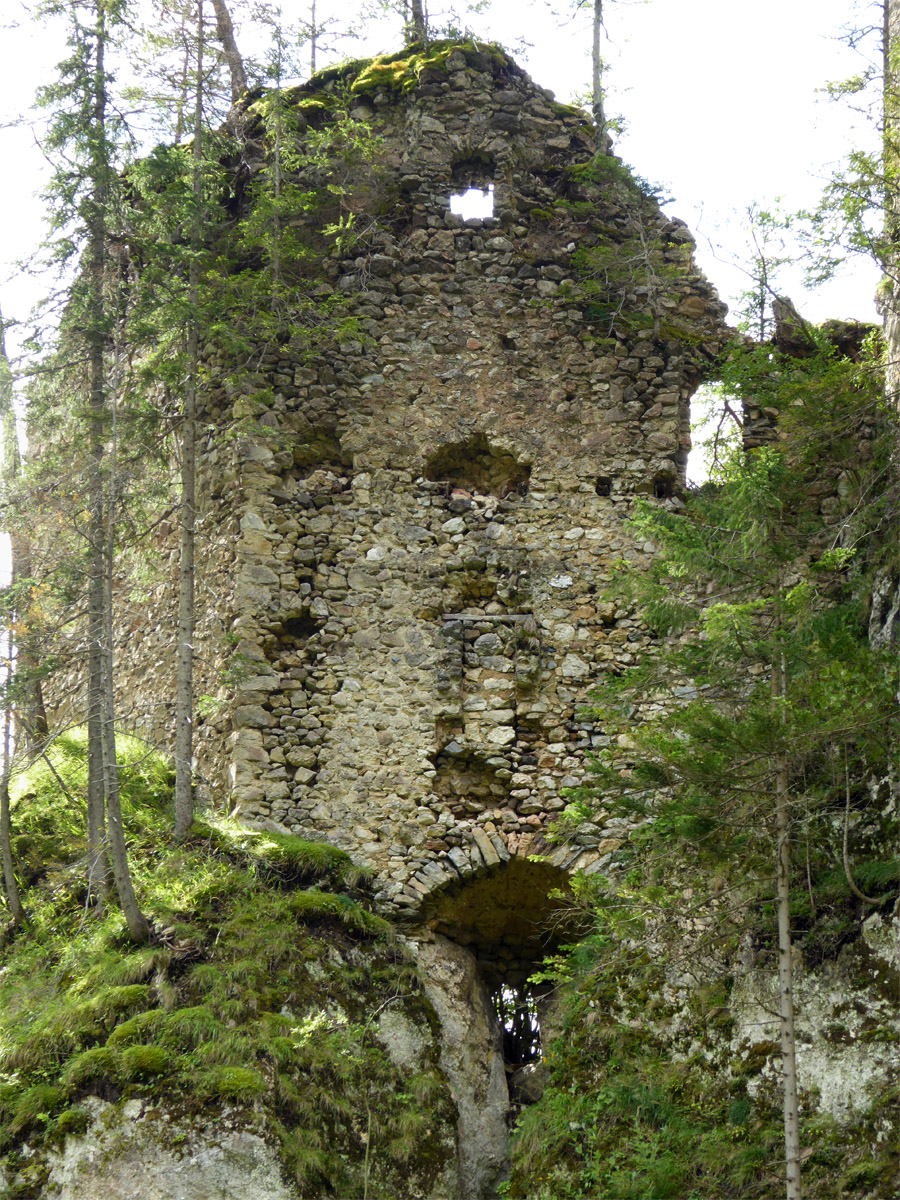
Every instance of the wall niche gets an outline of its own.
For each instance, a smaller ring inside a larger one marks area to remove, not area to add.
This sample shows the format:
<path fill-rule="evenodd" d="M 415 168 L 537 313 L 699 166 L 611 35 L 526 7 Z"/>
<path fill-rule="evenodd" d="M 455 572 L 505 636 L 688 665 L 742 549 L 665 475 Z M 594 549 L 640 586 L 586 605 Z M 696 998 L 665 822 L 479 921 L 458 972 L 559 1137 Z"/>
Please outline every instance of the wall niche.
<path fill-rule="evenodd" d="M 523 495 L 527 493 L 531 469 L 529 465 L 518 460 L 510 453 L 494 448 L 483 433 L 478 433 L 460 442 L 449 443 L 441 447 L 427 460 L 423 474 L 426 480 L 446 482 L 449 496 L 455 490 L 500 499 L 513 495 Z"/>

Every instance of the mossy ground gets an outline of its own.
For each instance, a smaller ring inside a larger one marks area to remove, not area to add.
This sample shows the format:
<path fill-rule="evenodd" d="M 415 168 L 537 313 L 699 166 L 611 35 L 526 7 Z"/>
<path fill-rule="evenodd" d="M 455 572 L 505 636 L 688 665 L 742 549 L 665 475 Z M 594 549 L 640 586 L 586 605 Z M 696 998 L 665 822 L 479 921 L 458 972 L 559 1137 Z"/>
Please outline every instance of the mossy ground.
<path fill-rule="evenodd" d="M 409 1176 L 425 1182 L 445 1163 L 453 1113 L 441 1078 L 429 1060 L 414 1074 L 397 1072 L 377 1037 L 376 1014 L 388 1004 L 401 1005 L 425 1026 L 429 1019 L 412 969 L 397 946 L 388 923 L 369 911 L 359 873 L 342 851 L 296 838 L 243 830 L 224 821 L 196 822 L 184 846 L 171 843 L 171 779 L 167 764 L 136 739 L 120 738 L 124 798 L 133 871 L 139 899 L 156 932 L 149 946 L 130 945 L 121 915 L 111 904 L 101 917 L 84 911 L 84 737 L 74 733 L 56 741 L 50 756 L 66 792 L 45 762 L 32 767 L 19 783 L 12 820 L 29 925 L 8 937 L 0 980 L 0 1155 L 16 1197 L 39 1196 L 43 1177 L 21 1153 L 23 1140 L 39 1150 L 85 1128 L 87 1117 L 78 1100 L 92 1094 L 113 1102 L 146 1095 L 183 1114 L 215 1113 L 217 1105 L 262 1107 L 299 1197 L 361 1195 L 364 1183 L 372 1200 L 404 1194 Z"/>

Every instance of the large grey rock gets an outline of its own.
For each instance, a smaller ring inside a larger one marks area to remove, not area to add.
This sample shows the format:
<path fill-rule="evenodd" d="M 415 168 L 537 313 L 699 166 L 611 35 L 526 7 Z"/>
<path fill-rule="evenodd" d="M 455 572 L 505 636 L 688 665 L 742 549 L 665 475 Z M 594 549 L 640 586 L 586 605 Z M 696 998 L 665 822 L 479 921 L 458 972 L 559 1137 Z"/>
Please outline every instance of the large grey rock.
<path fill-rule="evenodd" d="M 100 1100 L 88 1100 L 83 1103 L 93 1111 L 94 1123 L 83 1136 L 69 1138 L 61 1152 L 53 1156 L 46 1194 L 58 1200 L 295 1200 L 297 1194 L 283 1182 L 278 1155 L 244 1113 L 221 1114 L 214 1123 L 170 1117 L 162 1108 L 131 1100 L 120 1110 Z"/>
<path fill-rule="evenodd" d="M 466 949 L 438 935 L 415 946 L 423 987 L 437 1014 L 441 1028 L 440 1062 L 458 1109 L 458 1157 L 461 1200 L 490 1200 L 507 1171 L 509 1097 L 503 1060 L 501 1030 L 485 988 L 477 972 L 474 956 Z"/>

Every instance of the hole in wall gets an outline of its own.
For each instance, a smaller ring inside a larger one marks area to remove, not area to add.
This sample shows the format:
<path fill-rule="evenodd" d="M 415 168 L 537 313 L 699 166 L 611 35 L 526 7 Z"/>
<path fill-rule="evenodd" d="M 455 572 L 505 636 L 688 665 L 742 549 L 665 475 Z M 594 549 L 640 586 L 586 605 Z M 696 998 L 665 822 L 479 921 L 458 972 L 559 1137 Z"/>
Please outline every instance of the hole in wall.
<path fill-rule="evenodd" d="M 468 882 L 443 891 L 430 901 L 425 915 L 434 930 L 465 947 L 475 956 L 480 975 L 493 1004 L 503 1035 L 503 1055 L 512 1090 L 514 1079 L 524 1066 L 536 1063 L 541 1057 L 541 1024 L 548 1001 L 547 988 L 529 982 L 541 961 L 573 934 L 566 899 L 570 887 L 566 872 L 547 863 L 515 858 Z M 528 1103 L 528 1094 L 517 1098 Z"/>
<path fill-rule="evenodd" d="M 611 478 L 604 476 L 598 476 L 595 485 L 595 491 L 598 496 L 607 497 L 611 495 Z"/>
<path fill-rule="evenodd" d="M 467 219 L 479 218 L 484 219 L 494 217 L 494 183 L 496 163 L 489 155 L 477 151 L 467 156 L 456 160 L 451 169 L 450 211 Z"/>
<path fill-rule="evenodd" d="M 484 189 L 470 187 L 463 192 L 451 193 L 450 198 L 450 211 L 466 220 L 478 218 L 483 219 L 492 218 L 494 214 L 494 188 L 492 184 Z"/>
<path fill-rule="evenodd" d="M 653 482 L 653 495 L 658 499 L 671 498 L 675 493 L 675 485 L 674 480 L 666 476 L 657 476 Z"/>
<path fill-rule="evenodd" d="M 282 640 L 286 642 L 293 642 L 302 645 L 323 628 L 324 622 L 307 614 L 286 619 L 282 622 L 283 627 Z"/>
<path fill-rule="evenodd" d="M 507 1068 L 514 1069 L 540 1059 L 541 1049 L 540 1015 L 537 990 L 527 982 L 515 985 L 504 982 L 491 993 L 491 1000 L 503 1032 L 503 1057 Z"/>

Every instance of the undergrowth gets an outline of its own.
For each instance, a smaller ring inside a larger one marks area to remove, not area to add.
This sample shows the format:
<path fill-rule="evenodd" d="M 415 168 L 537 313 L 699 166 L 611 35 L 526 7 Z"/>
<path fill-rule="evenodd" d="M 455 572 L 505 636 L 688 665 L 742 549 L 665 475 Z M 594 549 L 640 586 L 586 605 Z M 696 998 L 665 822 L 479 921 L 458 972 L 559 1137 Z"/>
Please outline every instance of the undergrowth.
<path fill-rule="evenodd" d="M 705 986 L 693 985 L 687 1011 L 668 986 L 666 956 L 649 950 L 638 936 L 625 941 L 612 935 L 599 913 L 595 930 L 562 952 L 539 976 L 557 985 L 558 1009 L 553 1021 L 558 1033 L 543 1051 L 549 1084 L 538 1102 L 522 1112 L 512 1138 L 512 1170 L 499 1193 L 510 1200 L 778 1200 L 783 1196 L 783 1118 L 776 1098 L 755 1078 L 761 1062 L 736 1070 L 731 1055 L 730 979 L 724 978 Z M 893 1200 L 899 1164 L 891 1133 L 896 1121 L 896 1086 L 885 1086 L 866 1111 L 844 1126 L 817 1112 L 813 1097 L 807 1097 L 802 1118 L 804 1196 L 809 1200 Z M 774 1042 L 755 1046 L 765 1060 L 778 1049 Z"/>
<path fill-rule="evenodd" d="M 121 913 L 110 905 L 100 917 L 85 910 L 84 858 L 85 738 L 78 732 L 56 739 L 48 762 L 38 761 L 20 779 L 14 793 L 14 847 L 29 922 L 9 938 L 0 975 L 0 1157 L 12 1182 L 9 1197 L 39 1196 L 43 1180 L 21 1145 L 48 1146 L 86 1127 L 89 1116 L 79 1104 L 89 1094 L 113 1102 L 140 1095 L 164 1100 L 175 1113 L 214 1115 L 219 1106 L 263 1107 L 299 1196 L 318 1197 L 366 1194 L 373 1199 L 401 1194 L 406 1172 L 434 1173 L 445 1157 L 438 1114 L 450 1105 L 432 1061 L 402 1079 L 377 1038 L 376 1015 L 391 1004 L 404 1007 L 426 1022 L 413 969 L 400 952 L 388 923 L 370 911 L 363 890 L 364 874 L 338 849 L 281 834 L 252 832 L 221 820 L 196 821 L 184 845 L 171 844 L 171 775 L 167 764 L 136 738 L 119 738 L 123 799 L 135 889 L 155 932 L 148 946 L 131 946 Z"/>

